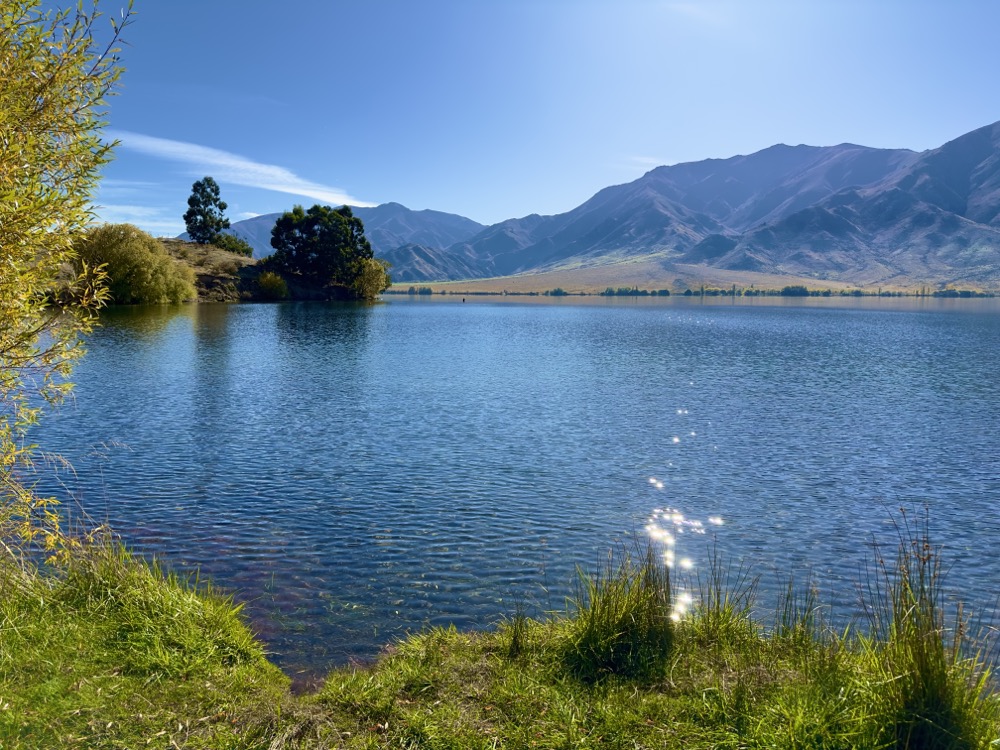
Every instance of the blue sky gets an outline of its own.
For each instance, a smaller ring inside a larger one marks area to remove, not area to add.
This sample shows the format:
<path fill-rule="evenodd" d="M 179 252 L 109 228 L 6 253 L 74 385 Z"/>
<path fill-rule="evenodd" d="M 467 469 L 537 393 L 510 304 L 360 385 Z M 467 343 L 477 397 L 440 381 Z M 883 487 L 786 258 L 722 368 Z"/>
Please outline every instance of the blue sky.
<path fill-rule="evenodd" d="M 414 209 L 433 208 L 489 223 L 533 213 L 552 214 L 571 209 L 605 186 L 631 181 L 657 165 L 750 153 L 776 143 L 826 145 L 849 142 L 878 147 L 928 149 L 1000 118 L 998 90 L 1000 3 L 926 0 L 745 0 L 741 2 L 623 0 L 137 0 L 135 22 L 127 29 L 122 86 L 111 102 L 109 136 L 122 141 L 105 172 L 95 212 L 102 221 L 129 221 L 161 237 L 178 234 L 192 181 L 211 174 L 220 185 L 230 221 L 315 203 L 368 205 L 396 201 Z M 116 0 L 104 0 L 104 10 L 117 13 Z"/>

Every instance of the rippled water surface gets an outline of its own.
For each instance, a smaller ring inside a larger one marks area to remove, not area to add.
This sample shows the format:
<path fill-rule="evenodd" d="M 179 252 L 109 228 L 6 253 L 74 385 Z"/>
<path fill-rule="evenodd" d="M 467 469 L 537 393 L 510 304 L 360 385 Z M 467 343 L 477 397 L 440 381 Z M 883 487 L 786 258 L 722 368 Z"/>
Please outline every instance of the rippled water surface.
<path fill-rule="evenodd" d="M 952 586 L 980 605 L 1000 594 L 1000 517 L 1000 311 L 995 300 L 866 301 L 862 304 L 700 304 L 696 299 L 534 302 L 395 299 L 376 306 L 300 304 L 158 308 L 109 312 L 76 374 L 76 399 L 46 421 L 37 441 L 71 460 L 77 473 L 58 477 L 93 517 L 112 524 L 131 545 L 181 568 L 195 567 L 238 595 L 278 662 L 289 670 L 318 672 L 353 657 L 367 658 L 396 636 L 432 623 L 486 628 L 521 603 L 536 612 L 564 608 L 577 565 L 593 568 L 618 541 L 634 536 L 674 537 L 677 568 L 702 566 L 712 539 L 724 558 L 745 559 L 761 577 L 764 597 L 789 570 L 814 576 L 826 600 L 850 608 L 871 537 L 891 535 L 890 510 L 929 505 L 936 540 L 946 545 Z"/>

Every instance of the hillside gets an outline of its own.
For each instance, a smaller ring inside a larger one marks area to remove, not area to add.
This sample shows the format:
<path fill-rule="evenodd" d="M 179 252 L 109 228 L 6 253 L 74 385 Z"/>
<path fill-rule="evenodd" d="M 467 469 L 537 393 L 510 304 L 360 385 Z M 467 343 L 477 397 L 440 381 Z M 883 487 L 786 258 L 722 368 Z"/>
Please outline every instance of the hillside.
<path fill-rule="evenodd" d="M 497 285 L 512 289 L 541 274 L 575 277 L 585 272 L 587 286 L 617 285 L 634 276 L 637 263 L 652 286 L 703 283 L 714 278 L 739 282 L 750 274 L 772 287 L 803 280 L 819 286 L 844 285 L 909 287 L 947 284 L 1000 289 L 1000 126 L 999 122 L 961 136 L 936 149 L 920 153 L 904 149 L 880 149 L 845 143 L 829 147 L 776 145 L 752 154 L 658 167 L 629 183 L 605 188 L 571 211 L 549 216 L 534 214 L 485 227 L 461 216 L 435 211 L 414 211 L 395 203 L 355 209 L 378 256 L 390 260 L 395 283 L 483 279 L 499 279 Z M 278 214 L 269 214 L 233 224 L 232 232 L 252 243 L 259 258 L 270 253 L 270 230 Z"/>
<path fill-rule="evenodd" d="M 220 302 L 237 301 L 244 297 L 242 293 L 246 285 L 246 280 L 256 277 L 255 260 L 220 249 L 212 245 L 202 245 L 180 239 L 161 238 L 161 242 L 169 255 L 179 262 L 194 270 L 199 301 Z"/>
<path fill-rule="evenodd" d="M 935 149 L 902 161 L 899 166 L 876 183 L 846 188 L 799 211 L 769 221 L 732 237 L 710 236 L 682 256 L 684 260 L 719 268 L 805 274 L 820 278 L 866 283 L 896 284 L 924 280 L 971 283 L 992 286 L 1000 285 L 1000 123 L 974 131 Z"/>

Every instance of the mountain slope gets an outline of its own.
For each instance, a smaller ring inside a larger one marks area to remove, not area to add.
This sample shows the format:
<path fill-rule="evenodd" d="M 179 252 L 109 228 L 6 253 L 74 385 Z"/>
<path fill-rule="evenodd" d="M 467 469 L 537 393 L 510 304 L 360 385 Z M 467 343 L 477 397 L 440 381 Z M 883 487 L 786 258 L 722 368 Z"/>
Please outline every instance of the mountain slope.
<path fill-rule="evenodd" d="M 849 186 L 866 185 L 882 179 L 916 158 L 912 151 L 876 149 L 846 144 L 828 148 L 778 145 L 750 155 L 656 168 L 632 183 L 606 188 L 572 211 L 560 215 L 509 220 L 488 228 L 461 244 L 462 250 L 484 262 L 483 275 L 498 275 L 550 269 L 568 264 L 594 264 L 642 254 L 684 252 L 711 235 L 733 235 L 762 222 L 783 218 Z"/>
<path fill-rule="evenodd" d="M 462 217 L 435 211 L 412 211 L 396 203 L 356 210 L 378 255 L 391 261 L 396 282 L 479 278 L 604 267 L 611 286 L 621 263 L 659 264 L 672 281 L 673 266 L 773 275 L 861 284 L 892 283 L 906 285 L 933 283 L 1000 284 L 1000 122 L 975 130 L 930 151 L 919 153 L 904 149 L 878 149 L 847 143 L 829 147 L 775 145 L 752 154 L 659 167 L 629 183 L 607 187 L 576 208 L 558 215 L 516 217 L 485 227 Z M 277 213 L 233 224 L 232 231 L 248 240 L 260 255 L 270 254 L 270 231 Z"/>
<path fill-rule="evenodd" d="M 362 207 L 352 208 L 353 213 L 361 219 L 365 226 L 366 234 L 376 253 L 380 257 L 400 246 L 415 244 L 439 250 L 461 241 L 482 229 L 483 225 L 461 216 L 432 210 L 411 210 L 397 203 L 387 203 L 374 207 Z M 254 247 L 254 256 L 260 258 L 271 254 L 271 230 L 282 213 L 270 213 L 233 223 L 229 232 L 244 239 Z"/>
<path fill-rule="evenodd" d="M 717 268 L 741 269 L 816 276 L 865 283 L 913 283 L 918 281 L 1000 283 L 1000 123 L 979 129 L 911 159 L 876 184 L 864 188 L 844 190 L 798 212 L 750 230 L 736 239 L 718 236 L 708 238 L 682 256 L 688 262 L 702 262 Z"/>

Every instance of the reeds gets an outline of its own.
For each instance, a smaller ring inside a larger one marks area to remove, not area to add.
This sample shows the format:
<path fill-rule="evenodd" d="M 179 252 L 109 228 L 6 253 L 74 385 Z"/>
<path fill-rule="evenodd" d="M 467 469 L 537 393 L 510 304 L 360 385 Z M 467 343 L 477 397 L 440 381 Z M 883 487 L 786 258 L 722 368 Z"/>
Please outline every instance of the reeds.
<path fill-rule="evenodd" d="M 624 548 L 610 554 L 604 567 L 594 575 L 580 574 L 578 593 L 573 603 L 575 611 L 564 654 L 565 664 L 575 676 L 586 681 L 595 681 L 607 676 L 640 677 L 653 675 L 669 656 L 673 644 L 672 595 L 669 568 L 658 559 L 652 547 L 636 549 L 638 555 L 631 554 Z"/>
<path fill-rule="evenodd" d="M 904 510 L 897 526 L 899 541 L 895 562 L 887 563 L 876 545 L 875 571 L 868 575 L 866 605 L 869 627 L 868 638 L 861 639 L 874 672 L 881 677 L 872 688 L 872 700 L 880 719 L 882 738 L 889 746 L 901 748 L 973 748 L 1000 745 L 996 728 L 1000 717 L 1000 702 L 992 692 L 992 644 L 969 632 L 969 621 L 959 603 L 949 617 L 945 607 L 941 550 L 931 543 L 927 511 L 919 521 L 910 522 Z"/>

